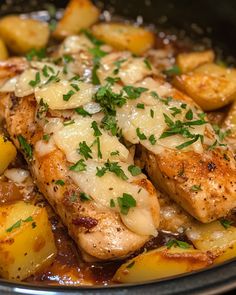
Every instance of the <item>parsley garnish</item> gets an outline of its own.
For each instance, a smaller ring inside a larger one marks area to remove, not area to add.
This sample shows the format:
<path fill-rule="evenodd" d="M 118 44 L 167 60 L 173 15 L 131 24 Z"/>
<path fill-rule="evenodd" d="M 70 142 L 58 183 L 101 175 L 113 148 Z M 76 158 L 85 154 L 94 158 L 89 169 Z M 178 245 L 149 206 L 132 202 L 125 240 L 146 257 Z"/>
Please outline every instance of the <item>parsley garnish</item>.
<path fill-rule="evenodd" d="M 89 30 L 83 29 L 82 28 L 81 33 L 83 33 L 95 46 L 99 46 L 104 44 L 104 42 L 96 38 Z"/>
<path fill-rule="evenodd" d="M 190 247 L 190 245 L 186 242 L 174 239 L 170 239 L 172 240 L 169 240 L 166 244 L 167 249 L 169 249 L 173 246 L 175 246 L 179 247 L 183 249 L 186 249 Z"/>
<path fill-rule="evenodd" d="M 153 133 L 148 139 L 151 144 L 154 145 L 156 144 L 156 139 Z"/>
<path fill-rule="evenodd" d="M 229 130 L 224 131 L 220 129 L 221 128 L 217 125 L 216 124 L 212 125 L 212 126 L 216 134 L 218 135 L 219 139 L 221 142 L 224 141 L 225 138 L 230 135 L 231 131 Z"/>
<path fill-rule="evenodd" d="M 48 110 L 49 107 L 47 103 L 44 102 L 42 98 L 41 97 L 39 104 L 39 105 L 36 116 L 37 116 L 38 119 L 42 119 L 46 114 Z"/>
<path fill-rule="evenodd" d="M 48 142 L 50 139 L 51 135 L 49 134 L 44 134 L 42 138 L 44 141 Z"/>
<path fill-rule="evenodd" d="M 153 109 L 150 109 L 150 115 L 153 119 L 154 117 L 154 113 Z"/>
<path fill-rule="evenodd" d="M 147 138 L 145 134 L 140 131 L 140 128 L 137 128 L 136 131 L 136 133 L 139 139 L 142 140 L 146 140 Z"/>
<path fill-rule="evenodd" d="M 69 170 L 77 172 L 86 171 L 86 164 L 84 163 L 84 159 L 80 159 L 80 160 L 76 162 L 77 163 L 69 167 Z"/>
<path fill-rule="evenodd" d="M 63 94 L 63 99 L 64 101 L 68 101 L 75 93 L 75 91 L 71 90 L 70 90 L 65 94 Z"/>
<path fill-rule="evenodd" d="M 113 70 L 113 74 L 116 75 L 119 73 L 120 68 L 122 64 L 123 63 L 128 59 L 121 59 L 117 61 L 116 60 L 113 64 L 117 67 Z"/>
<path fill-rule="evenodd" d="M 86 160 L 90 158 L 91 160 L 92 158 L 91 154 L 92 152 L 90 148 L 85 141 L 81 142 L 80 141 L 78 151 Z"/>
<path fill-rule="evenodd" d="M 146 64 L 147 69 L 152 70 L 152 67 L 148 59 L 145 58 L 144 60 L 145 66 Z"/>
<path fill-rule="evenodd" d="M 108 130 L 112 132 L 110 133 L 114 136 L 118 134 L 118 128 L 115 116 L 107 115 L 106 114 L 102 120 L 102 127 L 106 130 Z"/>
<path fill-rule="evenodd" d="M 111 151 L 110 155 L 113 156 L 119 155 L 119 151 L 117 150 L 112 152 Z"/>
<path fill-rule="evenodd" d="M 181 113 L 181 109 L 180 109 L 176 107 L 173 107 L 169 108 L 169 109 L 174 112 L 171 113 L 171 115 L 175 117 L 176 115 Z"/>
<path fill-rule="evenodd" d="M 100 168 L 97 167 L 97 171 L 96 176 L 102 177 L 107 171 L 114 173 L 115 175 L 124 180 L 127 180 L 128 178 L 125 174 L 118 162 L 109 162 L 109 161 L 104 164 L 104 167 Z"/>
<path fill-rule="evenodd" d="M 190 109 L 186 112 L 185 117 L 187 120 L 192 120 L 193 118 L 193 113 L 191 109 Z"/>
<path fill-rule="evenodd" d="M 7 229 L 6 228 L 6 232 L 11 232 L 15 229 L 19 228 L 21 226 L 22 222 L 32 222 L 33 220 L 32 216 L 29 216 L 29 217 L 23 220 L 24 219 L 20 219 L 10 227 Z"/>
<path fill-rule="evenodd" d="M 98 152 L 98 158 L 102 159 L 101 147 L 100 143 L 100 139 L 98 136 L 96 140 Z"/>
<path fill-rule="evenodd" d="M 89 195 L 85 193 L 81 192 L 80 195 L 80 200 L 83 202 L 87 201 L 91 201 L 92 199 L 93 198 Z"/>
<path fill-rule="evenodd" d="M 95 137 L 100 136 L 102 135 L 101 131 L 100 131 L 96 121 L 93 121 L 91 125 L 91 127 L 94 131 L 94 136 L 97 136 Z"/>
<path fill-rule="evenodd" d="M 234 222 L 226 219 L 221 219 L 220 222 L 222 226 L 226 229 L 228 229 L 233 223 Z"/>
<path fill-rule="evenodd" d="M 73 83 L 71 83 L 70 86 L 78 92 L 80 89 L 78 85 Z"/>
<path fill-rule="evenodd" d="M 145 107 L 145 105 L 140 103 L 139 103 L 135 106 L 140 109 L 144 109 Z"/>
<path fill-rule="evenodd" d="M 84 107 L 79 107 L 75 109 L 75 112 L 80 115 L 84 117 L 88 116 L 91 117 L 91 114 L 87 112 L 87 111 L 82 108 Z"/>
<path fill-rule="evenodd" d="M 142 173 L 141 169 L 138 167 L 134 165 L 130 165 L 129 167 L 128 165 L 128 170 L 131 174 L 132 176 L 136 176 Z"/>
<path fill-rule="evenodd" d="M 30 86 L 34 87 L 41 82 L 40 74 L 38 71 L 35 75 L 35 80 L 31 80 L 29 83 Z"/>
<path fill-rule="evenodd" d="M 32 146 L 29 144 L 28 143 L 25 138 L 21 135 L 18 135 L 17 137 L 21 148 L 22 148 L 26 156 L 30 159 L 32 159 L 33 152 L 32 150 Z"/>
<path fill-rule="evenodd" d="M 169 76 L 170 77 L 174 76 L 175 75 L 180 75 L 181 73 L 181 69 L 176 65 L 174 65 L 174 66 L 170 68 L 163 71 L 165 75 Z"/>
<path fill-rule="evenodd" d="M 41 60 L 46 57 L 46 50 L 47 49 L 43 48 L 38 50 L 34 49 L 33 49 L 26 54 L 26 58 L 28 61 L 32 61 L 34 59 Z"/>
<path fill-rule="evenodd" d="M 131 208 L 136 207 L 136 201 L 133 197 L 133 196 L 127 193 L 123 193 L 123 195 L 122 197 L 118 197 L 117 199 L 120 210 L 120 211 L 123 215 L 127 215 L 130 209 Z"/>
<path fill-rule="evenodd" d="M 59 179 L 54 183 L 57 185 L 64 186 L 65 184 L 65 182 L 63 180 Z"/>
<path fill-rule="evenodd" d="M 126 93 L 128 98 L 131 99 L 135 99 L 139 98 L 142 93 L 147 91 L 149 89 L 141 87 L 128 86 L 124 86 L 123 89 Z"/>
<path fill-rule="evenodd" d="M 113 208 L 115 207 L 115 203 L 114 199 L 110 199 L 110 207 Z"/>
<path fill-rule="evenodd" d="M 191 191 L 195 191 L 194 192 L 198 191 L 202 191 L 201 184 L 199 185 L 194 185 L 191 187 Z"/>

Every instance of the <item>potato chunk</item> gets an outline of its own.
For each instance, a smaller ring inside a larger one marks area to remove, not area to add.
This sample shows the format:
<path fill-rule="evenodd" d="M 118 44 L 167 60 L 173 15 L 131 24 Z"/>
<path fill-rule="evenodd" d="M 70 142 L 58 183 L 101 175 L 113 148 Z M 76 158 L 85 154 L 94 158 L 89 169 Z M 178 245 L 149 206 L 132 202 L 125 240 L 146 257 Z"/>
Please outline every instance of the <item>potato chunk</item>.
<path fill-rule="evenodd" d="M 29 51 L 34 48 L 39 49 L 45 47 L 47 43 L 49 36 L 49 31 L 48 24 L 34 19 L 25 19 L 18 16 L 11 15 L 13 16 L 7 16 L 0 19 L 0 35 L 3 40 L 7 46 L 15 53 L 19 54 L 23 54 Z"/>
<path fill-rule="evenodd" d="M 144 253 L 137 256 L 121 266 L 117 271 L 114 277 L 114 281 L 125 283 L 141 282 L 156 279 L 167 277 L 184 273 L 203 268 L 211 264 L 212 262 L 211 258 L 205 253 L 194 249 L 183 249 L 175 247 L 168 249 L 165 247 L 161 247 L 161 248 Z"/>
<path fill-rule="evenodd" d="M 93 26 L 92 29 L 93 34 L 99 39 L 119 50 L 128 50 L 136 54 L 141 54 L 152 47 L 153 47 L 154 43 L 154 34 L 146 29 L 127 24 L 115 23 L 102 23 Z"/>
<path fill-rule="evenodd" d="M 0 175 L 1 175 L 11 162 L 15 159 L 16 155 L 16 149 L 14 145 L 2 135 L 0 135 Z"/>
<path fill-rule="evenodd" d="M 56 253 L 56 249 L 53 236 L 47 214 L 46 209 L 42 208 L 20 201 L 11 205 L 1 206 L 0 209 L 0 274 L 3 278 L 17 280 L 22 280 L 29 276 L 48 264 L 51 263 Z"/>
<path fill-rule="evenodd" d="M 6 60 L 8 57 L 8 52 L 5 44 L 1 38 L 0 41 L 0 60 Z"/>
<path fill-rule="evenodd" d="M 232 258 L 236 257 L 236 227 L 230 226 L 228 222 L 223 220 L 221 225 L 220 221 L 216 221 L 208 224 L 202 224 L 198 223 L 186 232 L 187 235 L 197 249 L 204 251 L 211 251 L 215 255 L 219 257 L 214 262 L 217 263 L 222 262 Z M 225 227 L 222 224 L 226 224 Z"/>
<path fill-rule="evenodd" d="M 65 38 L 67 36 L 79 33 L 80 30 L 86 28 L 90 27 L 93 24 L 98 20 L 100 12 L 93 4 L 90 0 L 71 0 L 67 6 L 64 14 L 62 18 L 57 25 L 57 26 L 53 34 L 56 38 L 61 39 Z"/>
<path fill-rule="evenodd" d="M 199 66 L 206 63 L 212 63 L 214 60 L 214 52 L 211 50 L 206 50 L 208 51 L 198 52 L 182 53 L 178 55 L 176 59 L 176 63 L 180 69 L 182 73 L 186 73 L 193 70 Z"/>
<path fill-rule="evenodd" d="M 175 77 L 174 84 L 184 92 L 190 96 L 204 111 L 208 111 L 217 109 L 222 107 L 228 104 L 236 98 L 236 70 L 222 67 L 212 63 L 208 63 L 199 67 L 192 72 Z"/>
<path fill-rule="evenodd" d="M 223 126 L 225 129 L 229 129 L 231 131 L 230 136 L 230 138 L 236 139 L 236 100 L 231 106 L 229 111 L 224 121 Z"/>

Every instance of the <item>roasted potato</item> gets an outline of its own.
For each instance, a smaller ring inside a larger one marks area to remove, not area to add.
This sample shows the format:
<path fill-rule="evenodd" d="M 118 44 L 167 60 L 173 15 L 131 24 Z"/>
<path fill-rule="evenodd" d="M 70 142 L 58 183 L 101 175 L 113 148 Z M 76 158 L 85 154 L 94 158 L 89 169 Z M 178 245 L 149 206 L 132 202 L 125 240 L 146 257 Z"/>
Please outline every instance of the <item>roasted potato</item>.
<path fill-rule="evenodd" d="M 0 41 L 0 60 L 6 60 L 8 57 L 8 52 L 5 44 L 1 38 Z"/>
<path fill-rule="evenodd" d="M 187 235 L 197 249 L 204 251 L 210 251 L 217 257 L 214 263 L 218 263 L 227 260 L 231 258 L 236 257 L 236 229 L 234 226 L 230 226 L 230 222 L 223 220 L 221 222 L 217 221 L 207 224 L 202 224 L 198 223 L 186 232 Z"/>
<path fill-rule="evenodd" d="M 0 275 L 4 278 L 9 279 L 20 280 L 24 279 L 30 275 L 33 274 L 41 268 L 51 263 L 56 253 L 56 249 L 50 223 L 48 219 L 47 213 L 45 208 L 41 208 L 21 201 L 10 205 L 0 206 Z"/>
<path fill-rule="evenodd" d="M 236 139 L 236 100 L 231 106 L 229 111 L 224 121 L 223 126 L 225 129 L 230 130 L 230 137 L 234 139 Z"/>
<path fill-rule="evenodd" d="M 0 135 L 0 175 L 1 175 L 11 162 L 15 159 L 16 155 L 16 149 L 14 145 L 7 139 L 2 135 Z"/>
<path fill-rule="evenodd" d="M 174 78 L 174 84 L 180 89 L 191 97 L 204 111 L 208 111 L 217 109 L 222 107 L 228 104 L 236 98 L 236 70 L 222 67 L 212 63 L 208 63 L 199 67 L 193 71 L 186 74 L 181 75 Z"/>
<path fill-rule="evenodd" d="M 67 36 L 79 33 L 80 30 L 86 28 L 90 27 L 93 24 L 98 20 L 100 12 L 99 11 L 93 4 L 90 0 L 71 0 L 67 6 L 64 14 L 62 18 L 58 23 L 54 32 L 53 33 L 54 37 L 61 39 L 65 38 Z"/>
<path fill-rule="evenodd" d="M 133 25 L 117 23 L 100 23 L 92 27 L 92 31 L 95 36 L 96 37 L 101 40 L 117 49 L 122 50 L 129 50 L 135 54 L 141 54 L 152 47 L 153 47 L 154 43 L 154 34 L 151 32 L 143 28 L 137 27 Z"/>
<path fill-rule="evenodd" d="M 48 24 L 34 19 L 25 19 L 18 16 L 11 15 L 13 16 L 7 16 L 0 19 L 0 36 L 10 50 L 17 54 L 22 54 L 26 53 L 32 49 L 39 49 L 45 47 L 47 43 L 49 36 L 49 29 Z"/>
<path fill-rule="evenodd" d="M 182 73 L 186 73 L 193 70 L 199 66 L 206 63 L 212 63 L 214 60 L 214 52 L 211 50 L 206 50 L 208 51 L 198 52 L 182 53 L 177 56 L 176 61 L 177 66 L 180 68 L 181 72 Z"/>
<path fill-rule="evenodd" d="M 144 253 L 137 256 L 121 266 L 117 271 L 114 277 L 114 281 L 125 283 L 141 282 L 150 280 L 163 278 L 188 272 L 202 268 L 206 267 L 212 263 L 211 257 L 207 254 L 198 250 L 192 249 L 184 249 L 177 247 L 172 247 L 170 250 L 165 247 L 161 247 L 161 248 Z"/>

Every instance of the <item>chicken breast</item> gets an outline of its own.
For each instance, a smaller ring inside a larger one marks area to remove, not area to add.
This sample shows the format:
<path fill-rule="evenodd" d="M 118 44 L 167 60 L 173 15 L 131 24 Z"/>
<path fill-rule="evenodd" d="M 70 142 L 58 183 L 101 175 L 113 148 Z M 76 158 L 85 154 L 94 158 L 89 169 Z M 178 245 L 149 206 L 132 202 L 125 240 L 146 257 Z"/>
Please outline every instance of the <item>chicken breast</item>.
<path fill-rule="evenodd" d="M 68 167 L 69 163 L 65 154 L 55 143 L 41 142 L 44 132 L 43 127 L 36 121 L 38 107 L 34 95 L 20 98 L 11 93 L 1 96 L 1 103 L 6 121 L 6 127 L 16 146 L 24 153 L 37 185 L 67 227 L 70 235 L 84 254 L 85 258 L 91 260 L 101 260 L 118 259 L 126 256 L 140 248 L 152 235 L 156 235 L 159 222 L 159 207 L 156 190 L 143 174 L 133 176 L 126 170 L 128 181 L 123 180 L 109 172 L 101 178 L 92 173 L 94 168 L 102 167 L 102 163 L 87 162 L 88 169 L 81 178 L 75 171 L 70 171 Z M 117 194 L 127 188 L 123 195 L 123 201 L 125 193 L 133 192 L 132 199 L 137 205 L 123 205 L 124 215 L 119 210 L 117 199 L 122 200 Z M 106 195 L 108 191 L 116 206 L 103 204 L 106 200 L 101 196 Z M 101 187 L 101 195 L 99 198 L 99 190 L 95 187 Z M 129 165 L 121 162 L 122 167 Z M 149 223 L 142 219 L 146 216 Z M 82 190 L 78 183 L 86 188 Z M 92 184 L 91 179 L 97 179 Z M 83 192 L 89 190 L 89 195 Z M 150 223 L 153 227 L 150 233 Z M 145 229 L 145 221 L 147 226 Z"/>

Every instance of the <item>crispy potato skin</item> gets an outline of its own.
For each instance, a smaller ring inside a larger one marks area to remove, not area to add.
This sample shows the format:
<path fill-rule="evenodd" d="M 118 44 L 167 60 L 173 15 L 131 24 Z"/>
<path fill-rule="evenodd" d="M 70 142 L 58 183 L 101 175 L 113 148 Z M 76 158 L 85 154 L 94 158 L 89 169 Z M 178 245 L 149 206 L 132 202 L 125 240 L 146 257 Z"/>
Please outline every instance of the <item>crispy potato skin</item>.
<path fill-rule="evenodd" d="M 211 151 L 205 151 L 203 155 L 192 152 L 180 152 L 166 149 L 165 152 L 159 155 L 155 155 L 142 148 L 142 158 L 145 163 L 145 167 L 152 182 L 158 187 L 165 192 L 180 205 L 191 215 L 203 223 L 207 223 L 226 215 L 230 210 L 236 206 L 236 176 L 235 161 L 231 152 L 226 153 L 226 160 L 223 154 L 219 150 Z M 195 185 L 201 185 L 201 190 L 193 192 L 191 188 Z"/>
<path fill-rule="evenodd" d="M 142 282 L 176 275 L 188 272 L 206 267 L 212 264 L 212 260 L 211 255 L 205 252 L 200 251 L 195 249 L 184 249 L 172 247 L 170 250 L 165 247 L 161 247 L 161 248 L 154 250 L 141 254 L 122 265 L 117 271 L 113 279 L 118 282 L 127 283 Z"/>
<path fill-rule="evenodd" d="M 95 36 L 106 43 L 119 50 L 128 50 L 135 54 L 141 54 L 153 47 L 155 39 L 153 33 L 145 29 L 140 27 L 136 27 L 131 25 L 118 23 L 100 23 L 92 27 L 92 31 Z"/>
<path fill-rule="evenodd" d="M 8 57 L 8 52 L 5 44 L 1 38 L 0 41 L 0 60 L 6 60 Z"/>
<path fill-rule="evenodd" d="M 1 18 L 0 23 L 0 35 L 3 40 L 7 46 L 10 50 L 17 54 L 24 54 L 33 49 L 39 49 L 45 47 L 47 43 L 49 36 L 49 31 L 48 24 L 37 20 L 31 19 L 24 19 L 18 16 L 12 15 Z"/>
<path fill-rule="evenodd" d="M 212 63 L 214 60 L 215 56 L 213 51 L 211 50 L 206 50 L 208 51 L 198 52 L 182 53 L 178 55 L 176 59 L 176 63 L 179 67 L 181 71 L 181 73 L 185 73 L 189 72 L 193 70 L 199 66 L 206 63 Z"/>
<path fill-rule="evenodd" d="M 79 33 L 80 30 L 83 29 L 90 27 L 92 25 L 98 20 L 100 12 L 98 8 L 96 8 L 90 0 L 71 0 L 67 6 L 64 14 L 62 18 L 58 23 L 56 28 L 54 32 L 53 31 L 53 36 L 57 38 L 58 39 L 62 39 L 66 37 L 67 36 Z"/>
<path fill-rule="evenodd" d="M 179 76 L 176 76 L 173 81 L 174 85 L 188 95 L 205 111 L 215 110 L 227 105 L 231 102 L 236 98 L 236 69 L 229 69 L 221 67 L 215 64 L 208 63 L 199 67 L 193 71 Z"/>
<path fill-rule="evenodd" d="M 13 144 L 2 135 L 0 135 L 0 175 L 1 175 L 11 162 L 15 159 L 16 155 L 16 149 Z"/>

